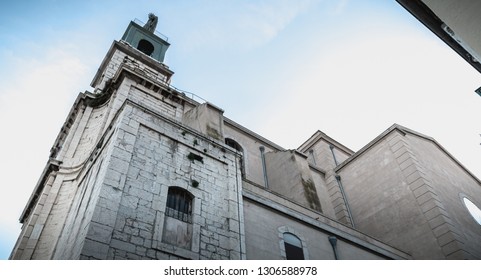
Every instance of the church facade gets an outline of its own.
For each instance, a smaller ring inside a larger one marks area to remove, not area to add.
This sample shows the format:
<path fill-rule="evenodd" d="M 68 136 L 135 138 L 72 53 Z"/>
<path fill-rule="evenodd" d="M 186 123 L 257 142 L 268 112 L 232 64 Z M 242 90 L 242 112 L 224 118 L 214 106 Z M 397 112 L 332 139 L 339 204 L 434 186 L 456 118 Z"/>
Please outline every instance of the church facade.
<path fill-rule="evenodd" d="M 121 40 L 113 42 L 91 84 L 95 91 L 79 94 L 52 148 L 49 160 L 20 218 L 22 231 L 12 252 L 10 259 L 331 259 L 481 259 L 481 222 L 476 214 L 481 204 L 481 182 L 432 138 L 395 124 L 356 153 L 319 130 L 297 149 L 287 150 L 225 117 L 222 109 L 208 102 L 199 103 L 169 84 L 173 73 L 163 62 L 169 44 L 163 36 L 155 32 L 156 17 L 151 15 L 148 24 L 130 23 Z"/>

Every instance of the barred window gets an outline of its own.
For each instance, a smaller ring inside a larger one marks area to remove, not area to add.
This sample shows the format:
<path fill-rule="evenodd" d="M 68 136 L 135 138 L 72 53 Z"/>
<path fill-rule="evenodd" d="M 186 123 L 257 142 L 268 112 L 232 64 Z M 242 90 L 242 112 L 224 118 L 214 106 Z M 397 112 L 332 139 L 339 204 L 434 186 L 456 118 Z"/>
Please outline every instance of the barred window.
<path fill-rule="evenodd" d="M 192 204 L 193 196 L 187 191 L 181 188 L 177 187 L 170 187 L 168 193 L 166 211 L 165 215 L 174 218 L 187 223 L 192 223 Z"/>

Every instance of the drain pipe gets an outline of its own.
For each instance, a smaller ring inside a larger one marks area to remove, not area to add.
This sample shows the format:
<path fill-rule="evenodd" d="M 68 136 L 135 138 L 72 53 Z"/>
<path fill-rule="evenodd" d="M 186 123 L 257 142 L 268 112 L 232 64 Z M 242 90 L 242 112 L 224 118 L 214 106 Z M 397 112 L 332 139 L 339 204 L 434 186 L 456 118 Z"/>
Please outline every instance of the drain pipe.
<path fill-rule="evenodd" d="M 237 212 L 237 217 L 239 224 L 239 246 L 240 260 L 244 259 L 243 258 L 243 254 L 242 252 L 243 248 L 242 246 L 243 242 L 242 235 L 241 223 L 242 225 L 241 216 L 241 208 L 242 194 L 239 190 L 239 181 L 238 170 L 238 166 L 237 162 L 238 160 L 237 156 L 238 154 L 236 151 L 235 158 L 236 178 L 236 182 L 237 202 L 237 208 L 238 214 Z M 242 160 L 242 157 L 239 157 L 239 160 Z M 241 175 L 242 177 L 242 173 L 241 171 Z"/>
<path fill-rule="evenodd" d="M 269 188 L 267 173 L 266 168 L 265 156 L 264 152 L 265 150 L 264 146 L 260 146 L 259 148 L 261 153 L 261 157 L 263 170 L 264 180 L 266 190 L 267 189 Z"/>
<path fill-rule="evenodd" d="M 313 149 L 310 149 L 309 152 L 312 158 L 314 165 L 317 166 L 316 159 L 315 158 Z"/>
<path fill-rule="evenodd" d="M 341 177 L 339 175 L 335 175 L 335 177 L 341 192 L 341 194 L 345 202 L 347 212 L 348 212 L 349 219 L 351 223 L 353 229 L 355 226 L 352 218 L 352 214 L 350 209 L 347 197 L 344 191 L 343 185 L 341 181 Z"/>
<path fill-rule="evenodd" d="M 328 236 L 328 239 L 332 247 L 334 254 L 334 256 L 335 260 L 339 260 L 338 256 L 337 247 L 337 238 L 334 236 Z"/>
<path fill-rule="evenodd" d="M 338 162 L 334 152 L 334 147 L 333 145 L 329 145 L 329 147 L 331 151 L 334 161 L 336 166 L 338 166 Z"/>

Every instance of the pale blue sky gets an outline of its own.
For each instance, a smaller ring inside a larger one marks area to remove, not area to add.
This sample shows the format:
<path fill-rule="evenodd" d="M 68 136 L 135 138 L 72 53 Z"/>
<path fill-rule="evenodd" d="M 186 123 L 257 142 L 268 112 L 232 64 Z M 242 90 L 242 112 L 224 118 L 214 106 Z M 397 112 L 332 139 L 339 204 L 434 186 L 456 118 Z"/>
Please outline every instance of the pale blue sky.
<path fill-rule="evenodd" d="M 7 259 L 19 232 L 18 218 L 47 161 L 50 149 L 78 93 L 91 89 L 89 84 L 113 40 L 119 40 L 131 19 L 138 18 L 145 22 L 150 11 L 159 16 L 157 30 L 169 37 L 170 46 L 165 61 L 175 73 L 172 84 L 176 87 L 196 94 L 224 109 L 226 116 L 288 149 L 296 148 L 319 129 L 354 150 L 358 150 L 395 122 L 433 137 L 477 176 L 481 178 L 480 116 L 481 98 L 473 92 L 481 85 L 481 76 L 398 4 L 394 1 L 364 0 L 284 1 L 280 0 L 226 1 L 203 0 L 193 1 L 97 1 L 12 1 L 0 2 L 0 126 L 2 130 L 0 141 L 0 176 L 2 192 L 0 199 L 0 259 Z"/>

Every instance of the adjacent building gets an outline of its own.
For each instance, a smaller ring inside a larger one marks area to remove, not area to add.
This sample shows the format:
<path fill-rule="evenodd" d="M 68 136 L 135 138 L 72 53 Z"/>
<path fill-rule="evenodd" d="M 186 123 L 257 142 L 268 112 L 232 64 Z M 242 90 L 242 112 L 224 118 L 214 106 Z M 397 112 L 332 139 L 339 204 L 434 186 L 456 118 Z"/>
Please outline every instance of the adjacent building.
<path fill-rule="evenodd" d="M 445 0 L 441 1 L 435 0 L 395 0 L 429 29 L 462 57 L 467 62 L 479 72 L 481 72 L 481 31 L 479 27 L 481 24 L 481 18 L 478 16 L 481 11 L 481 2 L 474 0 Z"/>

